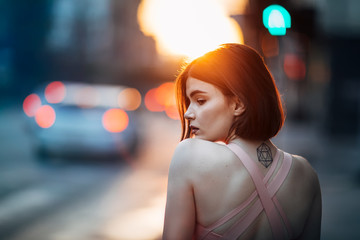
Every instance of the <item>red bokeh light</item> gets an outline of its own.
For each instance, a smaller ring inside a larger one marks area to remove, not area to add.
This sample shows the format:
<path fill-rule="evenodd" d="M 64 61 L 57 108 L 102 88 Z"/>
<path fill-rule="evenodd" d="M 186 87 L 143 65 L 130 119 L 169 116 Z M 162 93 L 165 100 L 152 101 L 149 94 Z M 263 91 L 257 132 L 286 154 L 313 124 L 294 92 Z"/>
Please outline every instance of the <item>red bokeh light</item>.
<path fill-rule="evenodd" d="M 114 108 L 106 111 L 103 116 L 102 121 L 103 126 L 107 131 L 112 132 L 120 132 L 126 129 L 128 125 L 129 121 L 129 119 L 127 113 L 120 109 Z"/>
<path fill-rule="evenodd" d="M 37 111 L 41 106 L 41 102 L 40 97 L 36 94 L 30 94 L 24 99 L 23 104 L 23 110 L 27 116 L 31 117 L 35 116 L 35 115 Z"/>
<path fill-rule="evenodd" d="M 54 81 L 54 82 L 49 83 L 45 89 L 45 96 L 46 100 L 50 103 L 60 103 L 65 98 L 66 92 L 66 88 L 64 84 L 62 82 L 58 81 Z"/>
<path fill-rule="evenodd" d="M 151 89 L 146 93 L 144 100 L 145 105 L 148 110 L 154 112 L 160 112 L 165 110 L 165 107 L 157 101 L 157 96 L 156 98 L 157 93 L 157 89 L 155 88 Z"/>
<path fill-rule="evenodd" d="M 175 87 L 174 83 L 170 82 L 167 82 L 162 84 L 157 88 L 156 93 L 156 98 L 157 102 L 166 107 L 169 106 L 175 105 L 175 94 L 174 96 Z"/>
<path fill-rule="evenodd" d="M 286 54 L 284 58 L 284 71 L 287 77 L 292 80 L 302 80 L 305 78 L 306 74 L 306 66 L 304 60 L 297 55 L 295 54 Z"/>
<path fill-rule="evenodd" d="M 279 42 L 277 37 L 269 34 L 267 30 L 266 33 L 263 34 L 261 40 L 261 46 L 264 56 L 268 58 L 278 56 L 279 54 Z"/>
<path fill-rule="evenodd" d="M 177 120 L 179 117 L 178 111 L 176 106 L 175 89 L 175 84 L 172 82 L 166 82 L 162 84 L 159 87 L 151 89 L 146 93 L 144 101 L 146 108 L 150 111 L 156 112 L 160 112 L 164 111 L 165 113 L 169 118 Z"/>
<path fill-rule="evenodd" d="M 166 107 L 165 111 L 166 115 L 172 119 L 176 120 L 180 119 L 177 107 L 175 106 L 177 105 L 173 105 Z"/>
<path fill-rule="evenodd" d="M 51 127 L 54 123 L 56 118 L 56 115 L 54 110 L 51 106 L 47 105 L 43 105 L 45 106 L 40 107 L 36 113 L 35 116 L 35 120 L 38 125 L 43 128 L 47 128 Z"/>

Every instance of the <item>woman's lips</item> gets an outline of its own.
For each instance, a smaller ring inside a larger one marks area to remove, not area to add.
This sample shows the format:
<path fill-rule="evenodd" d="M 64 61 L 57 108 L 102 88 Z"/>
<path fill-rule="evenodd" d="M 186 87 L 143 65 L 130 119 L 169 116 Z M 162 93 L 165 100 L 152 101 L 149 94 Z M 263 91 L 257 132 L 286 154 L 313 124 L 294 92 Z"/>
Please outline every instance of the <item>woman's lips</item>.
<path fill-rule="evenodd" d="M 198 133 L 199 129 L 199 128 L 192 126 L 191 127 L 191 133 L 196 135 Z"/>

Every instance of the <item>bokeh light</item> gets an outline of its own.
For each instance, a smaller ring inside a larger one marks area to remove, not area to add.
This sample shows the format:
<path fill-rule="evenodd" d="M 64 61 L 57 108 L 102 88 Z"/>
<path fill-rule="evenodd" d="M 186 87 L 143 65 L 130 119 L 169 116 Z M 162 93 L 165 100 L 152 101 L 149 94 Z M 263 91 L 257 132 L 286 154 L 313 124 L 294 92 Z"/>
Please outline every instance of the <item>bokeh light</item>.
<path fill-rule="evenodd" d="M 165 112 L 168 117 L 175 120 L 179 120 L 180 119 L 178 110 L 176 105 L 172 105 L 167 107 L 166 106 Z"/>
<path fill-rule="evenodd" d="M 291 17 L 288 11 L 283 7 L 279 5 L 274 4 L 269 6 L 263 10 L 263 22 L 264 26 L 268 29 L 270 34 L 273 35 L 278 35 L 276 36 L 285 35 L 286 33 L 286 29 L 291 27 Z"/>
<path fill-rule="evenodd" d="M 278 56 L 279 54 L 279 42 L 277 37 L 269 34 L 268 33 L 264 33 L 261 37 L 260 41 L 261 43 L 262 53 L 263 51 L 264 56 L 268 58 Z"/>
<path fill-rule="evenodd" d="M 126 112 L 120 109 L 114 108 L 113 108 L 106 111 L 103 116 L 102 121 L 103 126 L 107 131 L 112 132 L 121 132 L 127 128 L 129 122 L 129 118 Z"/>
<path fill-rule="evenodd" d="M 165 107 L 173 105 L 175 105 L 175 96 L 174 94 L 175 90 L 175 86 L 173 82 L 166 82 L 162 84 L 156 89 L 156 101 Z"/>
<path fill-rule="evenodd" d="M 35 120 L 38 125 L 42 128 L 48 128 L 52 126 L 55 122 L 56 118 L 56 115 L 54 110 L 51 106 L 47 105 L 43 105 L 45 106 L 40 107 L 36 113 L 35 116 Z"/>
<path fill-rule="evenodd" d="M 35 115 L 37 111 L 41 106 L 41 101 L 40 97 L 36 94 L 30 94 L 24 99 L 23 104 L 23 110 L 26 115 L 30 117 L 36 116 Z"/>
<path fill-rule="evenodd" d="M 157 102 L 163 105 L 166 115 L 172 119 L 176 119 L 175 120 L 179 119 L 179 116 L 178 111 L 176 106 L 175 91 L 175 84 L 172 82 L 166 82 L 162 84 L 156 89 L 156 98 Z"/>
<path fill-rule="evenodd" d="M 146 94 L 144 100 L 145 105 L 148 110 L 154 112 L 161 112 L 165 110 L 165 107 L 161 104 L 158 101 L 156 96 L 157 94 L 157 88 L 152 88 L 154 89 L 150 89 Z"/>
<path fill-rule="evenodd" d="M 236 21 L 230 17 L 225 5 L 230 1 L 202 0 L 175 0 L 171 1 L 167 0 L 143 0 L 139 6 L 138 11 L 138 21 L 142 32 L 146 35 L 154 37 L 158 52 L 163 55 L 171 55 L 186 56 L 192 59 L 199 56 L 223 43 L 230 42 L 243 43 L 243 36 L 242 31 Z"/>
<path fill-rule="evenodd" d="M 64 84 L 62 82 L 58 81 L 54 81 L 54 82 L 49 83 L 45 89 L 45 97 L 48 103 L 59 103 L 63 101 L 65 97 L 66 93 L 66 88 Z"/>
<path fill-rule="evenodd" d="M 316 82 L 321 83 L 327 83 L 330 81 L 331 77 L 331 72 L 329 69 L 329 68 L 324 61 L 315 60 L 310 64 L 308 72 L 309 78 Z"/>
<path fill-rule="evenodd" d="M 159 87 L 151 89 L 146 93 L 144 101 L 145 103 L 146 108 L 150 111 L 155 112 L 162 112 L 164 111 L 166 115 L 170 118 L 175 120 L 179 119 L 179 116 L 176 104 L 175 93 L 175 84 L 172 82 L 166 82 L 162 84 Z"/>
<path fill-rule="evenodd" d="M 139 107 L 141 103 L 141 95 L 139 91 L 137 89 L 133 88 L 127 88 L 125 89 L 119 93 L 118 98 L 118 103 L 119 107 L 128 111 L 133 111 L 139 108 Z"/>
<path fill-rule="evenodd" d="M 302 80 L 305 78 L 306 74 L 306 66 L 304 60 L 299 56 L 295 54 L 286 54 L 284 57 L 284 71 L 287 77 L 292 80 Z"/>

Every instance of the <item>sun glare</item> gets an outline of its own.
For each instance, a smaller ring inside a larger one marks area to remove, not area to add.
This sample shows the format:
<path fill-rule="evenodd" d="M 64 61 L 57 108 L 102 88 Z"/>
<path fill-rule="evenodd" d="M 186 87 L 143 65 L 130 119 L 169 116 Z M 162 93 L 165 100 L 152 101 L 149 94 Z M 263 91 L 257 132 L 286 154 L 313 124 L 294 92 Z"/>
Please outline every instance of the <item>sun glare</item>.
<path fill-rule="evenodd" d="M 234 1 L 229 0 L 225 1 L 215 0 L 143 0 L 139 6 L 138 11 L 138 19 L 141 29 L 145 35 L 154 37 L 159 54 L 166 55 L 186 56 L 192 59 L 197 57 L 208 51 L 216 48 L 219 44 L 230 42 L 243 43 L 243 36 L 240 27 L 234 19 L 230 17 L 229 6 L 234 5 Z M 243 5 L 245 0 L 241 1 L 237 0 L 239 5 Z"/>

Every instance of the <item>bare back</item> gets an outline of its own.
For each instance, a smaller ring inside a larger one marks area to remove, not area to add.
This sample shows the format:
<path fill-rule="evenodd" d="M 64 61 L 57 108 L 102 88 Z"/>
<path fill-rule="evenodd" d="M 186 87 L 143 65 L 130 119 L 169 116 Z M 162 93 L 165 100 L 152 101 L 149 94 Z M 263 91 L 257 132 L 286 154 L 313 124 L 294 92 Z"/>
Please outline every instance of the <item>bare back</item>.
<path fill-rule="evenodd" d="M 253 181 L 249 173 L 240 160 L 229 148 L 221 144 L 200 140 L 190 139 L 182 143 L 181 151 L 184 156 L 191 156 L 191 160 L 188 158 L 183 160 L 187 165 L 187 170 L 185 174 L 189 184 L 193 190 L 193 199 L 196 213 L 195 222 L 205 227 L 212 224 L 246 201 L 256 189 Z M 292 164 L 289 172 L 286 178 L 275 195 L 289 220 L 292 232 L 292 239 L 320 239 L 321 197 L 317 176 L 310 165 L 304 158 L 297 156 L 292 156 Z M 268 239 L 272 234 L 270 225 L 267 216 L 263 211 L 250 226 L 238 239 Z M 248 145 L 244 150 L 257 165 L 264 176 L 269 170 L 258 162 L 256 156 L 256 149 Z M 238 219 L 247 213 L 247 209 L 243 209 L 233 220 L 222 225 L 214 230 L 215 233 L 222 234 Z M 276 163 L 275 169 L 272 175 L 276 175 L 277 172 L 284 159 L 284 153 L 280 151 L 279 159 Z M 276 149 L 273 145 L 271 153 L 275 154 Z M 274 176 L 270 176 L 270 182 Z M 255 200 L 248 205 L 254 204 Z"/>

